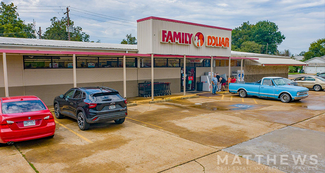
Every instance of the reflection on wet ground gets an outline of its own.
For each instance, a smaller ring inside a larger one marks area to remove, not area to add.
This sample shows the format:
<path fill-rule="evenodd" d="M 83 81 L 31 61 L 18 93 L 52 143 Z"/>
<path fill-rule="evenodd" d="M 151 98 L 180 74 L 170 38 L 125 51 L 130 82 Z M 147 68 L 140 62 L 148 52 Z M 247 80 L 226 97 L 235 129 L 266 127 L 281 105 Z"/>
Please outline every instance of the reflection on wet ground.
<path fill-rule="evenodd" d="M 255 97 L 241 98 L 237 95 L 225 94 L 212 96 L 208 95 L 195 98 L 173 100 L 166 102 L 152 104 L 144 103 L 128 107 L 128 116 L 124 124 L 118 125 L 111 122 L 96 124 L 92 124 L 90 129 L 86 131 L 79 130 L 76 121 L 70 118 L 56 119 L 57 123 L 56 134 L 53 139 L 46 139 L 17 143 L 16 145 L 24 155 L 26 160 L 35 166 L 38 171 L 43 172 L 80 172 L 119 172 L 156 172 L 181 165 L 197 158 L 205 158 L 212 153 L 219 153 L 218 150 L 237 145 L 280 129 L 287 126 L 293 126 L 314 131 L 325 132 L 325 92 L 310 92 L 310 97 L 302 100 L 289 103 L 285 103 L 275 100 L 260 99 Z M 290 132 L 286 137 L 273 136 L 276 141 L 283 142 L 291 141 L 293 146 L 302 140 L 306 141 L 305 147 L 309 148 L 310 141 L 304 136 L 297 138 L 298 142 L 294 141 Z M 216 161 L 210 159 L 211 163 L 202 165 L 206 167 L 210 165 L 215 166 Z M 269 149 L 270 148 L 260 141 L 261 148 Z M 1 167 L 7 166 L 9 171 L 11 165 L 4 165 L 0 164 L 0 172 L 9 172 L 1 171 Z M 248 148 L 255 152 L 256 146 L 249 146 Z M 312 143 L 317 142 L 314 137 Z M 192 171 L 179 171 L 183 173 Z M 87 142 L 85 138 L 91 141 Z"/>
<path fill-rule="evenodd" d="M 310 95 L 311 94 L 307 99 L 302 100 L 298 102 L 294 102 L 295 104 L 295 106 L 311 110 L 325 110 L 325 96 L 319 95 L 315 95 L 318 94 L 323 94 L 321 93 L 312 93 L 312 95 L 310 91 Z"/>
<path fill-rule="evenodd" d="M 230 105 L 219 103 L 209 102 L 211 103 L 196 103 L 192 106 L 189 106 L 193 108 L 205 109 L 215 111 L 221 111 L 238 110 L 242 110 L 253 109 L 257 106 L 245 104 L 236 104 Z"/>

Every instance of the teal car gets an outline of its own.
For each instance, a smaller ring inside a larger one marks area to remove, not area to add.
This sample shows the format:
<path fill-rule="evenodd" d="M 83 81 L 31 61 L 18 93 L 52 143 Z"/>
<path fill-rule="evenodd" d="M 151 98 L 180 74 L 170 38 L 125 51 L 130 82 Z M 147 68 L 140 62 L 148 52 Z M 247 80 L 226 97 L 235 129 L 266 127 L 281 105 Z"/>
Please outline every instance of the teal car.
<path fill-rule="evenodd" d="M 257 82 L 253 83 L 230 83 L 229 86 L 229 92 L 232 93 L 239 93 L 240 98 L 241 97 L 252 96 L 256 96 L 262 98 L 271 98 L 275 99 L 280 100 L 285 103 L 287 103 L 294 100 L 300 100 L 305 98 L 308 97 L 308 93 L 309 89 L 304 87 L 297 86 L 287 85 L 287 83 L 283 78 L 279 77 L 264 77 L 263 79 Z"/>

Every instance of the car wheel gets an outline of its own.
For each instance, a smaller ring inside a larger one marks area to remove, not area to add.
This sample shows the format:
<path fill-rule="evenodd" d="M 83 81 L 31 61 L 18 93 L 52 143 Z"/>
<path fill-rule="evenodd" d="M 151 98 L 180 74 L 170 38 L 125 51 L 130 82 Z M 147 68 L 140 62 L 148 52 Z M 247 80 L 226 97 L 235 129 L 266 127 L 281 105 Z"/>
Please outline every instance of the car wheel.
<path fill-rule="evenodd" d="M 280 99 L 283 103 L 287 103 L 291 101 L 291 98 L 289 94 L 285 93 L 283 93 L 282 95 L 281 93 Z"/>
<path fill-rule="evenodd" d="M 54 106 L 55 117 L 58 119 L 60 119 L 64 117 L 60 112 L 59 104 L 57 102 Z"/>
<path fill-rule="evenodd" d="M 120 119 L 114 120 L 116 124 L 122 124 L 125 120 L 125 118 Z"/>
<path fill-rule="evenodd" d="M 247 96 L 247 92 L 246 91 L 242 89 L 243 90 L 239 90 L 239 96 L 243 98 Z"/>
<path fill-rule="evenodd" d="M 78 126 L 80 129 L 81 130 L 85 130 L 89 129 L 89 125 L 90 126 L 86 121 L 86 120 L 85 116 L 83 112 L 79 112 L 77 115 L 77 120 Z"/>
<path fill-rule="evenodd" d="M 321 91 L 322 89 L 323 88 L 319 85 L 314 85 L 313 89 L 316 91 Z"/>

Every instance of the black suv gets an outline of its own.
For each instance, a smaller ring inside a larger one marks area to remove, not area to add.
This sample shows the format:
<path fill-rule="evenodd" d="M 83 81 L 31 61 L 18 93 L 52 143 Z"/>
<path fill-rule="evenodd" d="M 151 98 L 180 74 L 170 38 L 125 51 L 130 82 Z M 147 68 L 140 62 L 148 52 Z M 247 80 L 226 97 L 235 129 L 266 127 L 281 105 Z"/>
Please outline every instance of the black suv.
<path fill-rule="evenodd" d="M 58 96 L 54 100 L 54 104 L 55 116 L 59 119 L 68 116 L 73 118 L 77 120 L 79 128 L 82 130 L 88 129 L 91 123 L 96 123 L 105 122 L 113 120 L 118 124 L 122 124 L 124 122 L 127 115 L 127 101 L 123 97 L 119 95 L 118 91 L 107 87 L 81 87 L 77 88 L 73 88 L 69 90 L 63 95 Z"/>

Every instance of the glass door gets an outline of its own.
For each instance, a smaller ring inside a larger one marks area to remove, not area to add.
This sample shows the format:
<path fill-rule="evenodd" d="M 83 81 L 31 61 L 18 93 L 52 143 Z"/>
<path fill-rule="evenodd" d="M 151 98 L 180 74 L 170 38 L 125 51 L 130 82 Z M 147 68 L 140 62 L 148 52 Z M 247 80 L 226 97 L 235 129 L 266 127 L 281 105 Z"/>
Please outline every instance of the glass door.
<path fill-rule="evenodd" d="M 185 85 L 186 87 L 186 91 L 195 91 L 196 89 L 196 84 L 195 86 L 196 80 L 196 68 L 194 67 L 186 67 L 186 77 L 185 75 L 186 79 Z M 181 92 L 183 92 L 184 86 L 184 78 L 183 67 L 181 70 Z"/>

